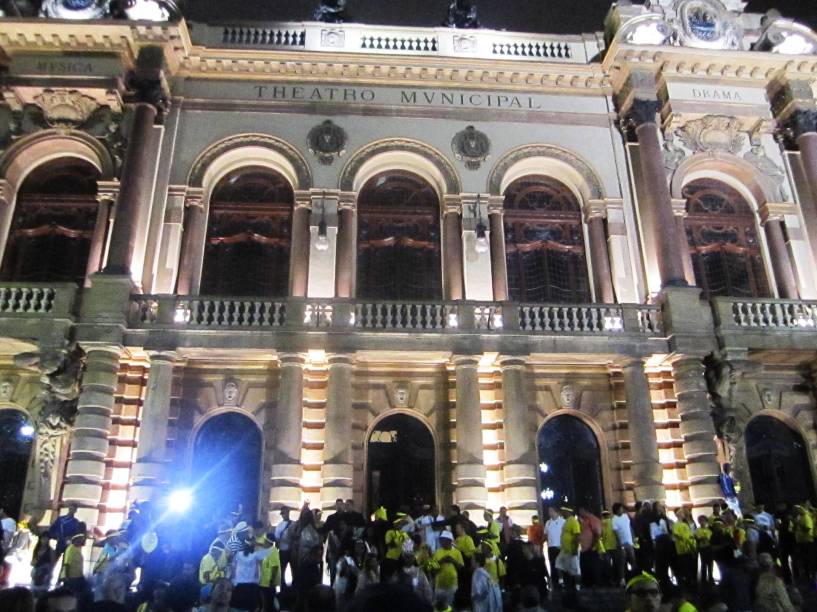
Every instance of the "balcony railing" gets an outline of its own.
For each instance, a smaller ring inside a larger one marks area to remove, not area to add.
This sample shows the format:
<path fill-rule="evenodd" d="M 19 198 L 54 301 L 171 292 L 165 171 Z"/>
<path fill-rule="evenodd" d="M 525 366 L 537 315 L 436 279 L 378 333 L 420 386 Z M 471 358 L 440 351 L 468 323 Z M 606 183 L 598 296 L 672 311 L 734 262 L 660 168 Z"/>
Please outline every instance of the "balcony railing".
<path fill-rule="evenodd" d="M 383 26 L 360 24 L 330 24 L 314 22 L 274 22 L 266 24 L 196 24 L 192 31 L 192 42 L 210 48 L 228 48 L 321 51 L 333 53 L 362 53 L 474 58 L 572 63 L 588 63 L 604 49 L 600 39 L 592 35 L 546 35 L 506 32 L 483 29 L 475 30 L 462 30 L 446 28 L 418 28 Z"/>
<path fill-rule="evenodd" d="M 22 317 L 26 318 L 37 317 L 66 318 L 71 316 L 78 287 L 72 283 L 33 283 L 5 282 L 0 285 L 0 317 Z"/>
<path fill-rule="evenodd" d="M 163 295 L 157 296 L 140 295 L 132 297 L 128 324 L 133 328 L 224 329 L 245 330 L 274 329 L 305 330 L 354 330 L 372 332 L 446 333 L 471 331 L 480 333 L 517 332 L 535 334 L 588 334 L 592 335 L 631 334 L 646 336 L 660 336 L 663 332 L 659 307 L 650 305 L 564 304 L 519 304 L 484 302 L 413 302 L 325 299 L 293 299 L 267 300 L 255 298 Z"/>
<path fill-rule="evenodd" d="M 814 331 L 817 326 L 817 301 L 808 301 L 722 297 L 717 297 L 713 301 L 719 326 L 723 329 L 758 330 Z"/>

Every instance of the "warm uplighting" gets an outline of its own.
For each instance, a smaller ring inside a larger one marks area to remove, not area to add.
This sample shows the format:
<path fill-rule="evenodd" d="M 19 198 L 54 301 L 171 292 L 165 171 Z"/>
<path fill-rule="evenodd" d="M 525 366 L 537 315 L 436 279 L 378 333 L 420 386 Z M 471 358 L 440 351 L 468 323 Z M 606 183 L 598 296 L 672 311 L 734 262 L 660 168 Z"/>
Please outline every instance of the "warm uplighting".
<path fill-rule="evenodd" d="M 175 309 L 174 314 L 174 323 L 183 324 L 189 322 L 190 318 L 190 309 L 186 305 L 182 304 L 178 304 Z"/>

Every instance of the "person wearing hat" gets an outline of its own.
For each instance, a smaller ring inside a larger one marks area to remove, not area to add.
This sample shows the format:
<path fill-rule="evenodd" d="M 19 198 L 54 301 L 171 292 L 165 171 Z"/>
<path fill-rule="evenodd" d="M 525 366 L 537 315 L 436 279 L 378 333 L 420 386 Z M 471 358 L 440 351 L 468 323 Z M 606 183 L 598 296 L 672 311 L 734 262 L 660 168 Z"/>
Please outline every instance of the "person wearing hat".
<path fill-rule="evenodd" d="M 435 577 L 435 593 L 438 599 L 442 598 L 448 606 L 452 606 L 458 586 L 458 572 L 464 568 L 464 561 L 461 552 L 453 547 L 453 535 L 447 528 L 439 535 L 440 548 L 434 553 L 432 560 L 438 564 L 439 568 Z"/>
<path fill-rule="evenodd" d="M 661 590 L 657 579 L 647 572 L 643 572 L 629 580 L 626 586 L 625 593 L 627 605 L 627 612 L 658 612 L 661 606 Z"/>
<path fill-rule="evenodd" d="M 199 582 L 203 587 L 212 586 L 218 579 L 226 576 L 227 570 L 227 556 L 225 552 L 225 546 L 220 540 L 216 539 L 211 543 L 208 553 L 203 556 L 199 565 Z"/>
<path fill-rule="evenodd" d="M 581 576 L 579 550 L 579 540 L 581 532 L 581 526 L 572 508 L 564 505 L 560 510 L 565 522 L 562 529 L 559 554 L 556 560 L 556 568 L 562 571 L 566 578 L 566 583 L 569 588 L 575 589 L 579 587 L 578 581 Z"/>
<path fill-rule="evenodd" d="M 386 550 L 381 569 L 381 573 L 384 579 L 388 579 L 397 571 L 400 559 L 404 551 L 404 546 L 410 538 L 409 534 L 401 528 L 406 524 L 406 517 L 405 513 L 397 512 L 391 528 L 386 531 L 385 536 L 385 544 Z"/>
<path fill-rule="evenodd" d="M 78 600 L 85 600 L 89 598 L 89 588 L 83 572 L 84 564 L 84 557 L 82 549 L 86 541 L 86 535 L 84 532 L 75 534 L 70 538 L 70 542 L 64 553 L 62 567 L 60 575 L 63 585 L 74 593 Z"/>

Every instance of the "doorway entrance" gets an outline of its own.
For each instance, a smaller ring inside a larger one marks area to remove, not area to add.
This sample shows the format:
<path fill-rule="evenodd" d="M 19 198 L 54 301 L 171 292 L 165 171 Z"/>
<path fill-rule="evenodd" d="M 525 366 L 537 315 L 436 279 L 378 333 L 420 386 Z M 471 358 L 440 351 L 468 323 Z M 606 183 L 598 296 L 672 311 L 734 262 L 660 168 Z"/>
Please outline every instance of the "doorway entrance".
<path fill-rule="evenodd" d="M 600 450 L 597 438 L 591 428 L 579 418 L 569 415 L 558 415 L 547 421 L 539 431 L 538 438 L 540 496 L 543 505 L 559 507 L 569 503 L 576 511 L 580 505 L 599 515 L 603 504 L 603 494 Z"/>
<path fill-rule="evenodd" d="M 210 518 L 224 516 L 235 510 L 240 503 L 243 507 L 243 519 L 254 520 L 257 516 L 261 465 L 262 461 L 262 439 L 260 430 L 250 418 L 237 412 L 229 412 L 210 418 L 200 429 L 194 442 L 191 483 L 194 488 L 198 507 L 207 512 Z"/>
<path fill-rule="evenodd" d="M 434 440 L 430 430 L 421 420 L 406 414 L 393 414 L 382 419 L 371 432 L 367 440 L 368 481 L 368 513 L 383 505 L 391 516 L 404 506 L 412 510 L 412 515 L 425 504 L 436 505 L 435 465 L 435 449 Z"/>
<path fill-rule="evenodd" d="M 764 504 L 769 511 L 773 511 L 779 503 L 790 504 L 801 503 L 806 500 L 815 501 L 813 478 L 804 441 L 799 434 L 779 419 L 771 416 L 757 416 L 750 421 L 746 427 L 745 440 L 750 473 L 755 502 Z"/>
<path fill-rule="evenodd" d="M 24 413 L 20 411 L 11 409 L 2 409 L 0 413 L 0 505 L 10 517 L 19 518 L 25 485 L 29 460 L 33 446 L 34 430 Z"/>

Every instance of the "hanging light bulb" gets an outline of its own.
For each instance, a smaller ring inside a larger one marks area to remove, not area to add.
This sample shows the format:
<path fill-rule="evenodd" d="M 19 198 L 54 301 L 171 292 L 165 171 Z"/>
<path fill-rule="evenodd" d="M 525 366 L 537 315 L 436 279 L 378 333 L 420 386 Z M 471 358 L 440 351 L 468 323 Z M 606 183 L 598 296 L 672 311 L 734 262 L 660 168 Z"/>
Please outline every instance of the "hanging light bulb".
<path fill-rule="evenodd" d="M 317 250 L 324 251 L 328 250 L 329 246 L 329 241 L 327 233 L 327 224 L 325 218 L 325 201 L 324 196 L 322 193 L 321 204 L 321 218 L 318 224 L 318 231 L 315 246 Z"/>

